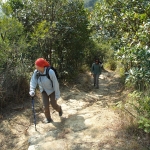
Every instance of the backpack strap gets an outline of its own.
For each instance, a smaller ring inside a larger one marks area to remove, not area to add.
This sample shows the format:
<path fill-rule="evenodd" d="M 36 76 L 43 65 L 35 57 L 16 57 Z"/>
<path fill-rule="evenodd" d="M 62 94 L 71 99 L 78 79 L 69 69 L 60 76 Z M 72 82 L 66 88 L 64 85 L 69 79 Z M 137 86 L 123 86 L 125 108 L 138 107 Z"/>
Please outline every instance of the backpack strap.
<path fill-rule="evenodd" d="M 52 67 L 47 67 L 46 70 L 46 74 L 40 74 L 38 70 L 36 72 L 37 79 L 41 76 L 46 76 L 51 82 L 53 88 L 53 82 L 50 77 L 49 72 L 49 71 L 51 68 Z"/>
<path fill-rule="evenodd" d="M 52 85 L 53 88 L 53 82 L 50 77 L 49 72 L 49 71 L 51 68 L 52 67 L 47 67 L 46 70 L 46 74 L 47 78 L 51 81 Z"/>

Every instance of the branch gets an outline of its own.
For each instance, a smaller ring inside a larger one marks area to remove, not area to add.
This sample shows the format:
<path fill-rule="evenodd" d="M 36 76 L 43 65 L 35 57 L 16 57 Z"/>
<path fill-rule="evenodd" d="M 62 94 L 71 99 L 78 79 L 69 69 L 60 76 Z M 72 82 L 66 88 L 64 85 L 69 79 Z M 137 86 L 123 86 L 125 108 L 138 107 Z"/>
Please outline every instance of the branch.
<path fill-rule="evenodd" d="M 128 109 L 122 108 L 130 114 L 130 115 L 137 119 L 137 117 L 127 110 Z"/>

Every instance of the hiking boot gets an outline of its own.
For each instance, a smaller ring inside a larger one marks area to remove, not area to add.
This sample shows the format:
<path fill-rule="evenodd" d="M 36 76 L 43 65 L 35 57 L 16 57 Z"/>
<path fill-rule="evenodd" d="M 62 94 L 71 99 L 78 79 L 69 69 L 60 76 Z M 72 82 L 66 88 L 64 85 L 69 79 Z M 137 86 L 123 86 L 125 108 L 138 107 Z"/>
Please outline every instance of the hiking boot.
<path fill-rule="evenodd" d="M 46 123 L 50 123 L 54 121 L 50 118 L 51 119 L 48 119 L 46 118 L 43 122 Z"/>
<path fill-rule="evenodd" d="M 60 105 L 60 109 L 59 116 L 62 116 L 63 112 L 61 107 Z"/>

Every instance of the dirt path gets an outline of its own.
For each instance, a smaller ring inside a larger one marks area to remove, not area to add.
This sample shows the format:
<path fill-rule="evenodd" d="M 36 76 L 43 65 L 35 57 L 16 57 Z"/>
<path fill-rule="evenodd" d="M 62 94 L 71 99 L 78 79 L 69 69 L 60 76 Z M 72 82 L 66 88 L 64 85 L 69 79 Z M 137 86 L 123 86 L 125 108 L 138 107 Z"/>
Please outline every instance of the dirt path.
<path fill-rule="evenodd" d="M 100 88 L 95 90 L 92 84 L 91 76 L 87 75 L 81 75 L 79 79 L 75 85 L 71 86 L 61 86 L 61 97 L 59 103 L 62 107 L 64 113 L 62 117 L 58 117 L 58 113 L 53 110 L 51 111 L 52 117 L 54 121 L 52 124 L 43 124 L 42 121 L 44 117 L 41 104 L 41 100 L 35 102 L 36 115 L 37 125 L 37 131 L 35 131 L 35 127 L 30 118 L 32 118 L 31 105 L 29 102 L 17 108 L 11 106 L 10 111 L 10 115 L 4 115 L 1 120 L 0 129 L 0 142 L 2 150 L 7 150 L 11 149 L 16 150 L 53 150 L 148 150 L 147 145 L 143 145 L 143 139 L 138 135 L 133 134 L 126 126 L 127 123 L 120 116 L 119 111 L 117 111 L 115 106 L 117 102 L 123 99 L 125 95 L 122 93 L 122 87 L 119 81 L 119 77 L 113 72 L 106 72 L 108 71 L 102 73 L 100 77 Z"/>

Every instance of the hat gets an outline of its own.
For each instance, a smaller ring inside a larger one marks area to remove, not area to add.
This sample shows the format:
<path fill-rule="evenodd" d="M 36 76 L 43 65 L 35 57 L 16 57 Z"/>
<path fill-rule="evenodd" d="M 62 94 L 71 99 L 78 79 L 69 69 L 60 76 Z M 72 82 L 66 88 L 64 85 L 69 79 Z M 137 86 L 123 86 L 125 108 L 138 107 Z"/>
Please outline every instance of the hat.
<path fill-rule="evenodd" d="M 35 61 L 35 65 L 37 65 L 39 67 L 47 67 L 51 65 L 43 58 L 39 58 Z"/>

